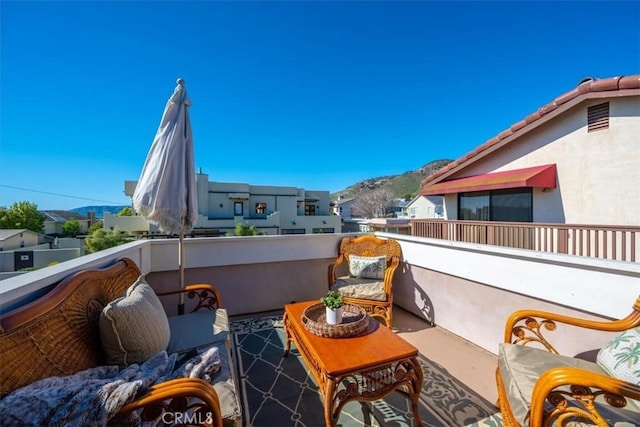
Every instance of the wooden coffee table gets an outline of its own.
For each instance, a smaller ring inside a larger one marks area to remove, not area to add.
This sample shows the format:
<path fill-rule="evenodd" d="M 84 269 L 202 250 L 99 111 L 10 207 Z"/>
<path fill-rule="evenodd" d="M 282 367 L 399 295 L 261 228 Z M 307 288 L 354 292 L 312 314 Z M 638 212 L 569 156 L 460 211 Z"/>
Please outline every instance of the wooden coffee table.
<path fill-rule="evenodd" d="M 308 331 L 301 320 L 304 309 L 320 301 L 316 300 L 285 305 L 283 321 L 287 340 L 284 356 L 289 354 L 291 342 L 294 342 L 308 368 L 313 375 L 322 393 L 324 408 L 324 417 L 326 426 L 334 426 L 344 405 L 350 401 L 371 401 L 379 399 L 395 391 L 401 394 L 411 401 L 413 414 L 417 426 L 422 426 L 418 408 L 418 401 L 423 382 L 423 372 L 417 359 L 418 350 L 385 326 L 373 319 L 369 319 L 369 329 L 356 337 L 340 338 L 330 338 L 318 336 Z"/>

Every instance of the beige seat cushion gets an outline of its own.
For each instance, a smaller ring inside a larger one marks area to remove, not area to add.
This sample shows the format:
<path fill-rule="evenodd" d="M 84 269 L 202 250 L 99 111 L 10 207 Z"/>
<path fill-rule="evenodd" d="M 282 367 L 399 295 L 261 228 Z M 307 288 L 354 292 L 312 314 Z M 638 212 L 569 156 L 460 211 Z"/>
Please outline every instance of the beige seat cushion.
<path fill-rule="evenodd" d="M 386 301 L 387 297 L 384 291 L 384 282 L 379 280 L 353 277 L 339 277 L 331 289 L 339 292 L 346 297 L 359 298 L 380 301 Z"/>
<path fill-rule="evenodd" d="M 229 321 L 226 309 L 218 309 L 214 311 L 204 310 L 178 316 L 173 316 L 169 318 L 169 325 L 171 333 L 170 340 L 167 349 L 167 353 L 182 353 L 190 351 L 194 349 L 213 344 L 222 343 L 226 340 L 229 334 Z"/>
<path fill-rule="evenodd" d="M 221 360 L 221 370 L 213 379 L 213 386 L 218 396 L 220 402 L 223 421 L 224 426 L 237 426 L 241 419 L 241 409 L 238 395 L 236 391 L 236 380 L 232 371 L 231 360 L 231 355 L 229 345 L 220 343 L 219 347 Z"/>
<path fill-rule="evenodd" d="M 503 343 L 499 345 L 498 364 L 507 393 L 510 406 L 517 421 L 522 425 L 528 425 L 529 411 L 534 386 L 539 377 L 547 370 L 558 367 L 573 367 L 592 371 L 604 375 L 608 374 L 595 363 L 575 358 L 553 354 L 541 349 L 519 345 Z M 614 425 L 619 422 L 631 422 L 640 418 L 640 402 L 630 401 L 626 409 L 614 409 L 607 405 L 596 404 L 601 412 L 608 420 L 608 425 Z M 589 425 L 581 423 L 575 425 Z"/>
<path fill-rule="evenodd" d="M 123 366 L 135 363 L 141 363 L 162 350 L 166 350 L 170 339 L 169 323 L 161 302 L 151 287 L 144 280 L 141 275 L 136 282 L 128 288 L 124 296 L 112 301 L 102 310 L 99 320 L 99 327 L 102 345 L 107 363 Z"/>
<path fill-rule="evenodd" d="M 203 310 L 178 316 L 173 316 L 169 318 L 171 337 L 167 350 L 168 353 L 176 353 L 183 354 L 195 351 L 201 352 L 212 345 L 218 346 L 221 362 L 221 369 L 212 379 L 214 388 L 220 401 L 224 427 L 237 427 L 241 421 L 241 409 L 238 395 L 236 389 L 236 381 L 232 369 L 231 352 L 228 338 L 230 327 L 226 309 L 219 308 L 213 311 Z"/>

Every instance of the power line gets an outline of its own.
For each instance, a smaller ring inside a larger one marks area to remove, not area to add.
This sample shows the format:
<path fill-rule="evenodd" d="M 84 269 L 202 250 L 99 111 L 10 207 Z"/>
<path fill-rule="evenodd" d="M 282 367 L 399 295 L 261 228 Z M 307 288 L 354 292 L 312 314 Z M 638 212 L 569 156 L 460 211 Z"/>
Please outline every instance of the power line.
<path fill-rule="evenodd" d="M 113 204 L 118 205 L 122 205 L 122 202 L 116 202 L 97 199 L 87 198 L 81 197 L 62 194 L 30 189 L 0 184 L 0 187 L 2 187 L 19 190 L 50 195 L 75 199 L 82 200 L 97 202 Z"/>

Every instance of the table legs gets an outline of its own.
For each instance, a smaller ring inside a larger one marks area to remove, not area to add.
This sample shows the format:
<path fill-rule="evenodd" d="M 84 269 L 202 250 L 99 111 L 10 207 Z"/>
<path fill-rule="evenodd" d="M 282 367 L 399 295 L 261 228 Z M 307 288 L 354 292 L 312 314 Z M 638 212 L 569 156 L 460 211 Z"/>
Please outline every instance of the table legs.
<path fill-rule="evenodd" d="M 289 328 L 288 316 L 286 312 L 285 312 L 283 316 L 283 323 L 285 332 L 286 342 L 283 357 L 287 357 L 290 351 L 292 337 L 291 336 Z"/>
<path fill-rule="evenodd" d="M 393 392 L 399 393 L 410 401 L 416 426 L 423 426 L 419 411 L 419 398 L 423 383 L 423 371 L 416 357 L 398 361 L 391 364 L 334 378 L 327 378 L 324 384 L 323 396 L 325 423 L 327 427 L 334 426 L 344 405 L 351 401 L 374 401 L 385 397 Z"/>
<path fill-rule="evenodd" d="M 313 360 L 307 360 L 310 356 L 301 348 L 296 336 L 296 332 L 294 328 L 289 322 L 285 311 L 283 319 L 286 341 L 283 357 L 289 356 L 292 340 L 299 349 L 307 367 L 315 377 L 320 388 L 323 399 L 325 426 L 330 427 L 334 426 L 344 405 L 350 401 L 372 401 L 380 399 L 395 391 L 402 395 L 410 401 L 416 426 L 422 426 L 419 410 L 419 398 L 423 383 L 423 371 L 416 357 L 396 361 L 389 364 L 351 373 L 337 377 L 328 377 Z"/>

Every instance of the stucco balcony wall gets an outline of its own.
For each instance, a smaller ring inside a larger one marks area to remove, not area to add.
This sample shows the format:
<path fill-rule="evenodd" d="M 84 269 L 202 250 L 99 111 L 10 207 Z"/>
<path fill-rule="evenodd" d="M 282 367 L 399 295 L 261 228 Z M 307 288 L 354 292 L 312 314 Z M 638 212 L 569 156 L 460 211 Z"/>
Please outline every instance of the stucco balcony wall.
<path fill-rule="evenodd" d="M 291 301 L 301 301 L 319 298 L 327 292 L 327 267 L 335 258 L 340 239 L 346 235 L 325 234 L 319 235 L 267 236 L 185 239 L 185 283 L 212 283 L 220 290 L 224 305 L 231 316 L 279 309 Z M 170 240 L 154 242 L 151 251 L 150 273 L 145 277 L 158 291 L 173 288 L 179 281 L 177 246 Z M 168 304 L 167 308 L 170 313 L 178 308 Z"/>
<path fill-rule="evenodd" d="M 376 233 L 381 237 L 395 238 L 401 243 L 404 260 L 396 272 L 394 288 L 395 304 L 495 354 L 503 336 L 504 322 L 512 311 L 523 308 L 535 308 L 594 318 L 621 317 L 627 315 L 640 290 L 640 264 L 563 255 L 545 254 L 533 251 L 445 241 L 386 233 Z M 340 239 L 350 234 L 322 234 L 318 235 L 264 236 L 212 238 L 188 238 L 184 239 L 185 283 L 212 283 L 218 287 L 231 316 L 280 309 L 288 302 L 319 298 L 327 289 L 327 267 L 335 258 Z M 0 281 L 0 310 L 6 310 L 25 303 L 49 290 L 54 284 L 78 270 L 103 266 L 123 257 L 134 259 L 151 285 L 160 291 L 176 287 L 178 280 L 178 239 L 155 239 L 133 242 L 6 280 Z M 581 335 L 571 332 L 572 340 L 562 340 L 557 348 L 561 353 L 575 354 L 597 348 L 610 337 L 592 333 Z M 177 300 L 163 300 L 170 314 L 177 310 Z"/>
<path fill-rule="evenodd" d="M 393 234 L 377 233 L 380 237 L 393 237 L 401 243 L 404 262 L 397 271 L 394 287 L 394 303 L 419 316 L 495 354 L 499 343 L 503 341 L 505 321 L 513 311 L 526 308 L 565 313 L 569 315 L 595 319 L 621 318 L 630 313 L 635 300 L 640 293 L 640 264 L 566 255 L 551 254 L 528 250 L 455 242 Z M 599 348 L 611 338 L 611 334 L 572 330 L 566 339 L 554 341 L 561 354 L 576 354 Z M 562 336 L 562 325 L 554 335 Z"/>

